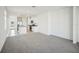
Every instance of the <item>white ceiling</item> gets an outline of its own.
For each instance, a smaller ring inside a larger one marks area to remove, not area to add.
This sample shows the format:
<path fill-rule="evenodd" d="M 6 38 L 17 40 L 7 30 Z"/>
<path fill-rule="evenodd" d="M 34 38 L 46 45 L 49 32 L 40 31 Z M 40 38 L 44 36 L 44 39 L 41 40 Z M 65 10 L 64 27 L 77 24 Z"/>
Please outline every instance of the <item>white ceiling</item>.
<path fill-rule="evenodd" d="M 8 13 L 11 15 L 15 15 L 19 16 L 24 15 L 30 16 L 33 15 L 37 15 L 37 14 L 45 12 L 51 10 L 57 10 L 62 8 L 66 8 L 67 6 L 37 6 L 33 8 L 32 6 L 7 6 Z M 68 6 L 68 7 L 69 7 L 70 6 Z"/>

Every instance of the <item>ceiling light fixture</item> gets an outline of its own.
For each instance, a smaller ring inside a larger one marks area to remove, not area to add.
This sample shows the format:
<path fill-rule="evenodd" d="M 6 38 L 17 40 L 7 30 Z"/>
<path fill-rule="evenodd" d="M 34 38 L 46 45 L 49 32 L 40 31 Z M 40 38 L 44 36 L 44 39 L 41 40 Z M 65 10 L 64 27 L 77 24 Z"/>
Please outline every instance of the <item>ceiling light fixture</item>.
<path fill-rule="evenodd" d="M 34 8 L 37 6 L 32 6 Z"/>

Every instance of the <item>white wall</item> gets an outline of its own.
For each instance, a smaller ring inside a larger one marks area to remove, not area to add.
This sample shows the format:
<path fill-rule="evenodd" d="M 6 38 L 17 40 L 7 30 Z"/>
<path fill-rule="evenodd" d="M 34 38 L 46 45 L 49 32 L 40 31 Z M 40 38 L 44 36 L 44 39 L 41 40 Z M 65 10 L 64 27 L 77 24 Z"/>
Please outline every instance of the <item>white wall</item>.
<path fill-rule="evenodd" d="M 78 40 L 78 24 L 77 13 L 77 9 L 74 5 L 73 7 L 73 43 L 76 44 Z"/>
<path fill-rule="evenodd" d="M 78 8 L 78 43 L 79 41 L 79 6 Z"/>
<path fill-rule="evenodd" d="M 8 23 L 7 26 L 8 24 L 8 36 L 16 35 L 17 33 L 17 17 L 15 16 L 8 16 L 8 21 L 7 19 Z M 14 23 L 14 25 L 15 26 L 11 27 L 11 21 L 15 22 Z M 12 34 L 11 29 L 15 29 L 13 31 L 16 33 Z"/>
<path fill-rule="evenodd" d="M 45 34 L 48 34 L 48 12 L 40 14 L 36 17 L 38 20 L 38 32 Z"/>
<path fill-rule="evenodd" d="M 77 22 L 75 23 L 77 23 L 76 28 L 77 26 L 77 32 L 76 30 L 77 34 L 77 38 L 78 36 L 77 41 L 78 43 L 79 41 L 79 7 L 76 7 L 76 11 L 77 15 L 76 13 L 77 19 L 76 18 Z"/>
<path fill-rule="evenodd" d="M 6 33 L 5 24 L 5 20 L 4 11 L 4 7 L 0 7 L 0 52 L 2 48 L 6 38 Z"/>
<path fill-rule="evenodd" d="M 39 32 L 49 35 L 54 35 L 64 38 L 73 40 L 72 39 L 72 35 L 73 31 L 72 33 L 73 29 L 72 31 L 73 27 L 73 8 L 71 7 L 65 7 L 67 8 L 62 8 L 58 10 L 56 10 L 52 11 L 54 10 L 50 11 L 40 14 L 37 16 L 36 17 L 38 20 L 38 32 Z"/>
<path fill-rule="evenodd" d="M 54 35 L 64 38 L 69 39 L 73 38 L 71 37 L 72 29 L 72 19 L 73 21 L 72 17 L 73 19 L 72 15 L 73 17 L 72 12 L 72 7 L 68 7 L 70 8 L 66 8 L 55 11 L 51 11 L 51 17 L 52 21 L 51 19 L 52 24 L 51 22 L 52 29 L 51 32 L 52 30 L 51 34 Z"/>

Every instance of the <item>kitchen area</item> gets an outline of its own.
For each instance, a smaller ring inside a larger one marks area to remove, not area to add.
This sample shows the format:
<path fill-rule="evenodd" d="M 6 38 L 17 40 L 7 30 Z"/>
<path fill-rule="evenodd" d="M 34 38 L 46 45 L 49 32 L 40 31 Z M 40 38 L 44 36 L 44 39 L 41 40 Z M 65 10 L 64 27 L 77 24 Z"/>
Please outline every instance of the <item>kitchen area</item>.
<path fill-rule="evenodd" d="M 25 16 L 9 16 L 8 19 L 8 36 L 14 36 L 19 35 L 26 34 L 30 32 L 38 32 L 37 28 L 38 26 L 37 27 L 37 22 L 33 20 L 33 18 Z"/>

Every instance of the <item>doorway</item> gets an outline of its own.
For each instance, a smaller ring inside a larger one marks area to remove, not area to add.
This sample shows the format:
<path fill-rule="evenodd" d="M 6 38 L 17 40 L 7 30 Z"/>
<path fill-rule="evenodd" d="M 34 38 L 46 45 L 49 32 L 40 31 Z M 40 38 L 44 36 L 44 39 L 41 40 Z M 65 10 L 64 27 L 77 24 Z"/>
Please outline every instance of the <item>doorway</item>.
<path fill-rule="evenodd" d="M 26 34 L 27 33 L 28 25 L 28 21 L 27 17 L 17 17 L 17 34 Z"/>

